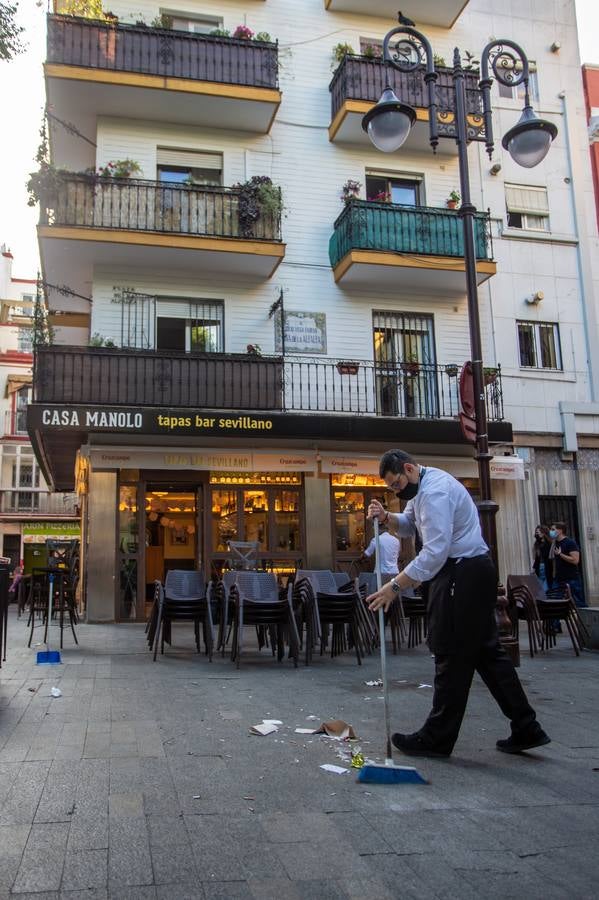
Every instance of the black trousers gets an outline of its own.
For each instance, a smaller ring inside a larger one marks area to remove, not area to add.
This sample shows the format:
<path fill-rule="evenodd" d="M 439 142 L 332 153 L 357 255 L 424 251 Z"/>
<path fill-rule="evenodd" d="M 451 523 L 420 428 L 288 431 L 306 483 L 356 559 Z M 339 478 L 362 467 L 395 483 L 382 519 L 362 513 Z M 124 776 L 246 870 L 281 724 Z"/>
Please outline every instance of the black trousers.
<path fill-rule="evenodd" d="M 474 673 L 478 672 L 502 711 L 511 722 L 512 733 L 518 735 L 526 732 L 536 720 L 536 715 L 529 703 L 512 662 L 499 644 L 495 614 L 497 591 L 497 576 L 493 563 L 487 555 L 457 562 L 450 561 L 428 585 L 429 645 L 435 656 L 435 673 L 433 707 L 419 734 L 431 747 L 440 752 L 451 752 L 458 737 Z"/>

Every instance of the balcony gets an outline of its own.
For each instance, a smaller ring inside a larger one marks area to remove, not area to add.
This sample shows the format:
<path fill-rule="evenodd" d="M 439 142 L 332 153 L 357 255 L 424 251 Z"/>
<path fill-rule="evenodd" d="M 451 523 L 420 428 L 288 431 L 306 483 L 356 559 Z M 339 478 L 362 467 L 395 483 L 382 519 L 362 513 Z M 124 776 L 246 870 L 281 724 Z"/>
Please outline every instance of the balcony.
<path fill-rule="evenodd" d="M 354 55 L 346 55 L 336 70 L 329 87 L 331 94 L 331 123 L 329 127 L 329 140 L 338 143 L 360 144 L 372 148 L 371 142 L 362 128 L 362 118 L 378 101 L 387 84 L 391 86 L 400 100 L 415 109 L 417 118 L 404 145 L 406 151 L 430 151 L 427 100 L 427 91 L 422 68 L 412 72 L 403 72 L 384 66 L 381 60 Z M 438 113 L 437 117 L 439 134 L 453 137 L 455 133 L 455 94 L 451 81 L 451 69 L 439 67 L 437 84 Z M 468 114 L 468 123 L 473 135 L 482 129 L 482 97 L 478 86 L 479 72 L 465 72 L 466 99 Z M 457 156 L 457 146 L 454 140 L 440 139 L 437 150 L 438 154 L 447 154 Z"/>
<path fill-rule="evenodd" d="M 400 292 L 450 295 L 465 293 L 466 287 L 462 223 L 456 211 L 426 207 L 412 207 L 367 201 L 351 200 L 336 221 L 329 246 L 329 255 L 336 282 L 347 286 L 390 287 Z M 497 265 L 493 262 L 489 215 L 478 213 L 475 224 L 475 243 L 477 258 L 477 275 L 479 285 L 495 273 Z"/>
<path fill-rule="evenodd" d="M 79 515 L 78 498 L 76 494 L 49 493 L 46 491 L 22 488 L 14 490 L 3 490 L 0 499 L 0 514 L 20 514 L 24 513 L 68 517 L 75 517 Z"/>
<path fill-rule="evenodd" d="M 420 363 L 379 364 L 368 360 L 345 361 L 300 357 L 256 357 L 243 354 L 177 354 L 172 352 L 126 349 L 51 347 L 38 349 L 34 372 L 34 404 L 97 405 L 281 412 L 351 413 L 359 415 L 438 419 L 457 417 L 459 412 L 458 391 L 458 367 Z M 485 388 L 489 421 L 503 421 L 501 377 L 499 372 L 497 378 Z"/>
<path fill-rule="evenodd" d="M 256 357 L 238 354 L 180 354 L 130 349 L 83 348 L 54 346 L 37 349 L 34 379 L 34 400 L 28 411 L 28 428 L 36 455 L 44 464 L 44 475 L 60 490 L 72 490 L 77 451 L 95 433 L 104 435 L 99 439 L 162 447 L 170 444 L 235 439 L 256 444 L 295 440 L 300 448 L 307 441 L 335 447 L 350 441 L 354 449 L 360 442 L 395 441 L 461 445 L 463 440 L 458 419 L 458 365 L 400 363 L 378 364 L 371 360 L 344 360 L 299 357 Z M 492 383 L 485 386 L 490 438 L 495 441 L 511 441 L 511 424 L 504 422 L 500 371 Z"/>
<path fill-rule="evenodd" d="M 97 116 L 116 116 L 268 134 L 281 101 L 278 85 L 278 46 L 271 43 L 128 25 L 49 14 L 47 25 L 47 60 L 44 67 L 47 86 L 47 103 L 53 114 L 64 121 L 73 122 L 84 132 L 88 127 L 94 135 Z M 73 137 L 61 129 L 53 129 L 54 159 L 69 160 L 69 143 Z"/>
<path fill-rule="evenodd" d="M 237 274 L 253 280 L 262 280 L 270 277 L 284 256 L 285 246 L 281 241 L 280 217 L 263 213 L 249 225 L 240 216 L 240 191 L 235 189 L 199 187 L 141 180 L 104 178 L 66 173 L 60 180 L 57 190 L 40 205 L 40 224 L 38 231 L 46 281 L 60 285 L 64 280 L 64 268 L 68 263 L 70 288 L 86 296 L 93 277 L 93 266 L 99 264 L 130 264 L 141 268 L 154 267 L 192 272 Z"/>
<path fill-rule="evenodd" d="M 417 7 L 413 5 L 404 11 L 415 19 L 418 25 L 428 24 L 450 29 L 467 5 L 468 0 L 419 0 Z M 390 22 L 397 21 L 397 0 L 371 0 L 367 3 L 362 0 L 324 0 L 325 8 L 332 12 L 345 12 L 386 18 Z"/>

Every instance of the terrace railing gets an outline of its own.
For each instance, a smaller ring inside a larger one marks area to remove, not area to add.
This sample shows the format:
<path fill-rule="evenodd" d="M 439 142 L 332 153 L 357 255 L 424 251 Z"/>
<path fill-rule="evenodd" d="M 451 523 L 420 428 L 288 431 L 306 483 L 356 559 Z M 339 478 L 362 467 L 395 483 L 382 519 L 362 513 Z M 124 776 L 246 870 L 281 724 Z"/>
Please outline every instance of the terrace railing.
<path fill-rule="evenodd" d="M 159 351 L 51 346 L 37 349 L 34 372 L 34 401 L 38 403 L 58 403 L 169 407 L 363 415 L 431 419 L 454 419 L 459 413 L 459 366 L 408 362 L 378 363 L 371 360 L 342 360 L 288 356 L 284 358 L 233 354 L 188 354 Z M 503 401 L 500 369 L 485 388 L 489 421 L 503 421 Z"/>
<path fill-rule="evenodd" d="M 155 75 L 203 81 L 276 89 L 278 85 L 278 48 L 276 43 L 221 37 L 147 26 L 115 24 L 111 22 L 49 14 L 47 24 L 47 62 L 81 67 Z"/>
<path fill-rule="evenodd" d="M 241 191 L 235 188 L 197 186 L 129 178 L 106 177 L 63 172 L 58 175 L 55 186 L 42 199 L 40 206 L 40 224 L 92 228 L 99 228 L 232 238 L 246 238 L 271 241 L 281 241 L 281 217 L 261 210 L 257 219 L 249 224 L 242 220 Z"/>
<path fill-rule="evenodd" d="M 329 255 L 333 268 L 350 251 L 355 249 L 403 252 L 411 254 L 456 257 L 464 257 L 463 230 L 462 221 L 456 211 L 442 208 L 401 206 L 394 204 L 369 201 L 351 200 L 334 223 L 334 232 L 329 243 Z M 477 213 L 475 221 L 475 246 L 477 258 L 483 260 L 491 260 L 493 256 L 490 223 L 490 216 L 486 213 Z"/>

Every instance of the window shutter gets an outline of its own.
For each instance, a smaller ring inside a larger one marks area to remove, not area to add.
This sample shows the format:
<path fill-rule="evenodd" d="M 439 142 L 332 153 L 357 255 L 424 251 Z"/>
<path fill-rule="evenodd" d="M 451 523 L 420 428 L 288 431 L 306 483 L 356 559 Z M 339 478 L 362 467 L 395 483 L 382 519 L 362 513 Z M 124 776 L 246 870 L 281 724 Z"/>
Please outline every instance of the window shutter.
<path fill-rule="evenodd" d="M 176 166 L 187 168 L 211 169 L 221 172 L 223 167 L 223 159 L 222 154 L 157 147 L 157 165 Z"/>
<path fill-rule="evenodd" d="M 514 213 L 528 214 L 540 216 L 548 216 L 549 212 L 547 192 L 546 188 L 537 188 L 505 184 L 506 198 L 506 203 L 508 211 Z"/>

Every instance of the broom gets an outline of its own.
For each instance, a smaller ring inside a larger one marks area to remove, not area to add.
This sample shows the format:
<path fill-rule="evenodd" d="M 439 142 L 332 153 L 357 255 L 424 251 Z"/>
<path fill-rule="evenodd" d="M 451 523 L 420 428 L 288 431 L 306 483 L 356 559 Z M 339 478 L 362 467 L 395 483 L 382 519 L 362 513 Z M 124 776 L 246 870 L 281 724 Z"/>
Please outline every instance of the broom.
<path fill-rule="evenodd" d="M 390 784 L 428 784 L 426 780 L 415 767 L 394 765 L 392 758 L 392 750 L 388 688 L 386 664 L 385 625 L 384 611 L 382 606 L 378 609 L 379 617 L 379 623 L 381 666 L 385 718 L 386 738 L 385 764 L 366 764 L 358 771 L 358 781 L 367 783 Z M 377 586 L 377 590 L 381 590 L 382 584 L 378 517 L 373 520 L 374 526 L 375 548 L 375 566 Z"/>
<path fill-rule="evenodd" d="M 49 573 L 49 586 L 48 609 L 46 628 L 46 651 L 39 651 L 37 654 L 37 664 L 61 664 L 61 655 L 59 651 L 49 649 L 49 641 L 50 627 L 52 622 L 54 583 L 54 573 Z"/>

